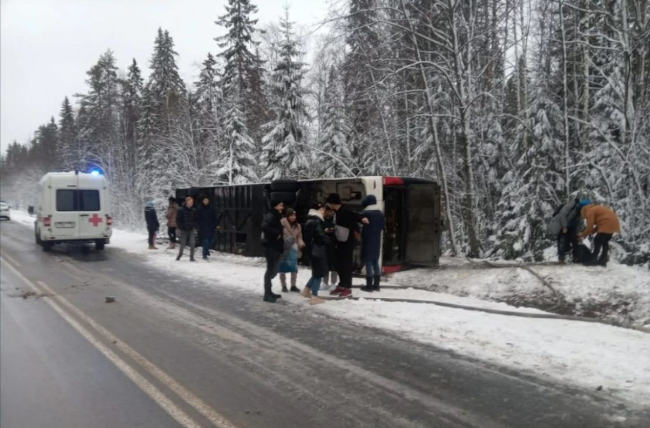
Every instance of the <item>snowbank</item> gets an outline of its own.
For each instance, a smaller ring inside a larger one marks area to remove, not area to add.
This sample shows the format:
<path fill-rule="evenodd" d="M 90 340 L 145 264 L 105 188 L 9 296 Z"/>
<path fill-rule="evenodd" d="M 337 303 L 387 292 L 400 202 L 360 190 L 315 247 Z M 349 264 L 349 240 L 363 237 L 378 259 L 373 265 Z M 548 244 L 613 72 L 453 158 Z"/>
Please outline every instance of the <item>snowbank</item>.
<path fill-rule="evenodd" d="M 529 266 L 528 268 L 543 279 L 560 295 L 561 301 L 559 305 L 557 297 L 541 280 L 528 270 L 508 267 L 494 268 L 483 267 L 466 260 L 455 258 L 442 258 L 440 270 L 417 269 L 399 273 L 391 277 L 389 281 L 401 285 L 416 285 L 433 291 L 449 293 L 460 296 L 470 296 L 513 304 L 546 308 L 556 307 L 555 312 L 598 318 L 624 325 L 650 328 L 650 271 L 642 267 L 609 263 L 607 267 L 575 265 L 547 265 Z"/>
<path fill-rule="evenodd" d="M 366 294 L 354 289 L 353 294 L 364 299 L 332 301 L 309 309 L 361 324 L 384 329 L 470 357 L 595 391 L 601 394 L 645 406 L 650 402 L 650 333 L 595 323 L 550 319 L 516 317 L 423 304 L 374 301 L 369 296 L 436 301 L 499 310 L 517 311 L 524 314 L 544 313 L 538 309 L 512 306 L 505 303 L 507 296 L 544 296 L 550 299 L 551 294 L 533 274 L 520 268 L 479 268 L 462 259 L 444 258 L 439 270 L 412 270 L 391 275 L 381 293 Z M 217 253 L 208 261 L 189 262 L 187 254 L 181 261 L 174 261 L 176 250 L 147 250 L 146 234 L 115 230 L 110 247 L 140 255 L 149 266 L 198 279 L 205 287 L 234 287 L 250 294 L 252 298 L 261 298 L 264 260 Z M 636 317 L 648 314 L 650 282 L 649 273 L 639 269 L 613 264 L 606 268 L 567 266 L 536 266 L 534 271 L 546 278 L 566 299 L 578 305 L 591 301 L 607 301 L 613 299 L 630 299 L 627 311 Z M 283 301 L 308 307 L 307 301 L 295 293 L 286 293 Z M 16 211 L 14 220 L 32 226 L 33 218 Z M 392 284 L 430 288 L 426 290 L 412 288 L 388 289 Z M 299 274 L 299 283 L 304 284 L 310 275 L 304 268 Z"/>

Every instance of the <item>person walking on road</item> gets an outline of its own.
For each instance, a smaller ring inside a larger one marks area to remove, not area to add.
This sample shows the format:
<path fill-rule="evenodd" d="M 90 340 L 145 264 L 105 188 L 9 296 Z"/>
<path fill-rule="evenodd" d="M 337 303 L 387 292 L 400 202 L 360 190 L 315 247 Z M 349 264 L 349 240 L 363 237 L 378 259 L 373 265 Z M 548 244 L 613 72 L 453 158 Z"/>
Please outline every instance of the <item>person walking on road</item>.
<path fill-rule="evenodd" d="M 344 297 L 351 296 L 352 280 L 352 274 L 354 267 L 353 253 L 357 235 L 359 232 L 359 223 L 369 224 L 367 218 L 345 208 L 342 204 L 340 196 L 336 193 L 331 193 L 326 200 L 327 207 L 334 211 L 335 235 L 337 246 L 337 270 L 339 277 L 339 285 L 329 294 Z"/>
<path fill-rule="evenodd" d="M 159 223 L 153 201 L 148 201 L 145 207 L 144 212 L 148 233 L 148 249 L 153 250 L 158 248 L 155 246 L 155 242 L 156 234 L 159 229 Z"/>
<path fill-rule="evenodd" d="M 166 215 L 168 231 L 169 243 L 169 249 L 175 249 L 176 235 L 177 221 L 178 205 L 174 197 L 169 197 L 169 204 Z"/>
<path fill-rule="evenodd" d="M 190 261 L 195 261 L 194 257 L 197 221 L 196 216 L 196 209 L 194 206 L 194 198 L 189 195 L 185 197 L 185 205 L 179 209 L 177 216 L 177 224 L 180 231 L 180 246 L 178 255 L 176 260 L 180 260 L 183 254 L 185 246 L 189 244 L 190 248 Z"/>
<path fill-rule="evenodd" d="M 306 286 L 301 294 L 306 297 L 317 297 L 322 279 L 328 273 L 327 250 L 330 239 L 324 231 L 323 226 L 324 221 L 325 207 L 319 203 L 315 203 L 308 212 L 308 219 L 305 225 L 305 235 L 306 248 L 311 267 L 312 275 Z M 314 303 L 320 303 L 322 300 L 314 300 Z"/>
<path fill-rule="evenodd" d="M 305 245 L 303 241 L 302 230 L 301 226 L 298 222 L 296 212 L 291 208 L 287 208 L 285 217 L 280 220 L 283 228 L 284 250 L 280 260 L 278 269 L 283 292 L 288 292 L 286 280 L 286 274 L 290 273 L 291 289 L 292 293 L 301 291 L 296 287 L 298 269 L 297 268 L 298 260 L 300 252 Z"/>
<path fill-rule="evenodd" d="M 575 263 L 578 243 L 577 229 L 580 215 L 580 201 L 576 199 L 561 206 L 553 216 L 549 224 L 549 235 L 557 237 L 558 258 L 560 263 L 564 265 L 567 251 L 571 250 L 573 260 Z"/>
<path fill-rule="evenodd" d="M 590 235 L 596 233 L 594 244 L 593 257 L 597 264 L 605 267 L 607 263 L 608 259 L 609 241 L 614 233 L 620 233 L 620 225 L 618 217 L 612 209 L 601 205 L 594 205 L 588 200 L 580 201 L 581 209 L 581 217 L 586 220 L 586 227 L 578 237 L 581 240 Z"/>
<path fill-rule="evenodd" d="M 216 212 L 211 204 L 208 196 L 204 196 L 202 199 L 202 205 L 197 211 L 197 219 L 199 234 L 201 240 L 202 252 L 202 259 L 207 260 L 214 241 L 214 236 L 217 223 L 217 217 Z"/>
<path fill-rule="evenodd" d="M 362 214 L 369 220 L 369 224 L 363 224 L 361 234 L 361 257 L 366 269 L 366 285 L 360 289 L 367 292 L 380 291 L 381 271 L 379 265 L 379 261 L 381 245 L 381 236 L 384 226 L 384 216 L 381 210 L 378 209 L 375 195 L 367 195 L 362 201 L 362 207 L 364 207 Z"/>
<path fill-rule="evenodd" d="M 284 210 L 284 204 L 281 200 L 275 199 L 272 194 L 271 199 L 271 210 L 265 214 L 262 224 L 262 231 L 263 233 L 262 244 L 265 248 L 266 268 L 264 276 L 264 294 L 263 301 L 271 303 L 275 303 L 278 298 L 282 296 L 272 292 L 272 279 L 277 275 L 279 262 L 284 249 L 283 228 L 281 223 L 282 213 Z"/>

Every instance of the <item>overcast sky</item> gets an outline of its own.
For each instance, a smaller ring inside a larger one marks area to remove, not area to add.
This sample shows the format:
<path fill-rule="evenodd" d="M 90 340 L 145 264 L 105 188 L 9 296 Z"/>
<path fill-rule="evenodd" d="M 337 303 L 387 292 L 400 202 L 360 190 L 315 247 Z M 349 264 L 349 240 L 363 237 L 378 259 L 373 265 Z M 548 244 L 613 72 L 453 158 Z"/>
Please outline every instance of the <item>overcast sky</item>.
<path fill-rule="evenodd" d="M 61 103 L 65 95 L 69 97 L 86 91 L 86 72 L 109 47 L 113 51 L 120 69 L 125 70 L 133 57 L 146 76 L 158 26 L 169 30 L 179 54 L 177 61 L 182 76 L 187 83 L 195 81 L 198 74 L 198 67 L 208 52 L 217 53 L 219 49 L 213 39 L 222 32 L 213 22 L 224 13 L 224 0 L 0 0 L 1 10 L 1 93 L 1 147 L 2 153 L 13 140 L 24 143 L 30 139 L 38 126 L 48 121 L 52 115 L 57 120 Z M 259 10 L 257 17 L 261 26 L 278 20 L 287 4 L 290 8 L 290 19 L 301 26 L 314 28 L 327 14 L 327 0 L 253 0 Z"/>

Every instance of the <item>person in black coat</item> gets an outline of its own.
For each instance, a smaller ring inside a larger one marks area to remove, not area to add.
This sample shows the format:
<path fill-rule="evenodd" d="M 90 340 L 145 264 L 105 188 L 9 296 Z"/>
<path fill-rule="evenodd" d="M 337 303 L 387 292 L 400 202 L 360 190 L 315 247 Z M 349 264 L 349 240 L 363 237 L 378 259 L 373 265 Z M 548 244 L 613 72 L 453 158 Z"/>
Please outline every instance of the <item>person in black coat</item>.
<path fill-rule="evenodd" d="M 337 269 L 339 276 L 339 285 L 329 294 L 344 297 L 351 295 L 353 264 L 353 254 L 355 242 L 355 235 L 359 233 L 359 223 L 367 223 L 368 221 L 366 217 L 344 208 L 341 199 L 337 192 L 329 195 L 326 200 L 327 208 L 334 210 L 335 235 L 337 247 Z"/>
<path fill-rule="evenodd" d="M 323 228 L 329 239 L 329 244 L 327 248 L 328 273 L 324 276 L 322 289 L 327 290 L 332 285 L 336 285 L 338 281 L 338 276 L 336 263 L 337 257 L 337 253 L 336 242 L 334 234 L 334 211 L 330 209 L 326 209 L 324 217 L 324 221 Z"/>
<path fill-rule="evenodd" d="M 179 210 L 177 216 L 177 225 L 180 232 L 180 246 L 178 255 L 176 260 L 180 260 L 183 254 L 185 246 L 189 244 L 190 246 L 190 261 L 194 261 L 195 239 L 197 224 L 196 213 L 196 209 L 194 206 L 194 198 L 189 195 L 185 197 L 185 204 Z"/>
<path fill-rule="evenodd" d="M 155 246 L 155 236 L 159 228 L 159 223 L 153 201 L 147 201 L 144 211 L 145 217 L 148 233 L 148 239 L 149 249 L 158 249 Z"/>
<path fill-rule="evenodd" d="M 207 260 L 210 253 L 209 251 L 212 247 L 217 221 L 217 217 L 216 212 L 210 202 L 209 198 L 206 195 L 202 200 L 202 206 L 197 211 L 197 217 L 198 229 L 202 247 L 202 255 L 204 260 Z"/>
<path fill-rule="evenodd" d="M 284 249 L 283 228 L 281 223 L 282 213 L 284 210 L 284 204 L 281 200 L 277 200 L 272 195 L 271 202 L 272 209 L 264 215 L 262 226 L 262 245 L 265 247 L 266 269 L 264 277 L 264 301 L 274 303 L 281 296 L 272 292 L 272 279 L 277 275 L 280 259 Z"/>
<path fill-rule="evenodd" d="M 321 204 L 316 202 L 308 212 L 308 219 L 305 225 L 304 232 L 304 239 L 306 246 L 306 251 L 311 265 L 312 275 L 306 286 L 302 293 L 304 297 L 318 296 L 321 281 L 324 276 L 328 274 L 329 270 L 327 258 L 327 249 L 330 243 L 330 239 L 323 230 L 325 207 Z"/>
<path fill-rule="evenodd" d="M 381 246 L 381 237 L 384 226 L 384 217 L 383 212 L 376 208 L 377 202 L 375 195 L 367 195 L 361 203 L 365 210 L 361 213 L 368 218 L 369 224 L 363 225 L 361 235 L 361 257 L 366 269 L 366 286 L 361 288 L 362 291 L 379 291 L 380 287 L 381 271 L 379 265 L 379 261 Z"/>

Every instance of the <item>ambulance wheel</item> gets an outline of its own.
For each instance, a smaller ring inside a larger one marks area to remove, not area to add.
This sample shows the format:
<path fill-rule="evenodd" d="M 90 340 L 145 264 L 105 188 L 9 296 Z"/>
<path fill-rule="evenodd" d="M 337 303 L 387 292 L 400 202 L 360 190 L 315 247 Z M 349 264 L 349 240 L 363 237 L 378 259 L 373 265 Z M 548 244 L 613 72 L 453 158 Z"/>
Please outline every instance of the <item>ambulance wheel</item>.
<path fill-rule="evenodd" d="M 276 180 L 271 182 L 270 187 L 271 192 L 296 192 L 299 188 L 299 183 L 295 180 L 282 179 L 280 180 Z"/>
<path fill-rule="evenodd" d="M 105 245 L 105 241 L 103 240 L 97 240 L 95 243 L 95 249 L 99 251 L 104 250 Z"/>
<path fill-rule="evenodd" d="M 54 244 L 51 242 L 42 242 L 41 244 L 44 252 L 50 252 Z"/>

